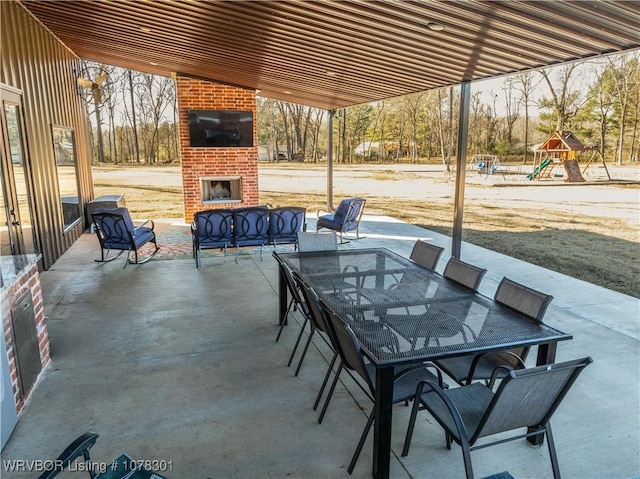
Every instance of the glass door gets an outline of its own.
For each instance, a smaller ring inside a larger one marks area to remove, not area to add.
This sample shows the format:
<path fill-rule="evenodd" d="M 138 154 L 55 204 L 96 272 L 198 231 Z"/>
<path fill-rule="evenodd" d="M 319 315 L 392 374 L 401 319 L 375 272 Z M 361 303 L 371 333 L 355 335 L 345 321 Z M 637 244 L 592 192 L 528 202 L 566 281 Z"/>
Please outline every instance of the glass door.
<path fill-rule="evenodd" d="M 0 119 L 2 135 L 0 169 L 2 178 L 2 198 L 0 198 L 0 231 L 1 251 L 2 255 L 37 254 L 38 250 L 33 223 L 28 167 L 29 163 L 25 141 L 22 105 L 22 98 L 19 93 L 2 86 L 1 93 L 2 107 L 0 111 Z"/>

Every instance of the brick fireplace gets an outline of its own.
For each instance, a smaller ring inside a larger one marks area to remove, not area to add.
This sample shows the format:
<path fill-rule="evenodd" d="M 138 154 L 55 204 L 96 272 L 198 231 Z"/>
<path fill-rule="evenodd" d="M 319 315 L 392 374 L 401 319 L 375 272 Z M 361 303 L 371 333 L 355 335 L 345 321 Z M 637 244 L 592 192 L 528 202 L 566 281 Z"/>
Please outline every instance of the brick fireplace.
<path fill-rule="evenodd" d="M 255 91 L 177 75 L 176 79 L 179 122 L 185 221 L 191 221 L 195 212 L 208 209 L 257 205 L 259 200 L 258 189 L 258 149 L 255 130 L 256 120 L 256 106 Z M 249 111 L 253 113 L 253 146 L 201 147 L 192 147 L 190 141 L 189 110 Z"/>

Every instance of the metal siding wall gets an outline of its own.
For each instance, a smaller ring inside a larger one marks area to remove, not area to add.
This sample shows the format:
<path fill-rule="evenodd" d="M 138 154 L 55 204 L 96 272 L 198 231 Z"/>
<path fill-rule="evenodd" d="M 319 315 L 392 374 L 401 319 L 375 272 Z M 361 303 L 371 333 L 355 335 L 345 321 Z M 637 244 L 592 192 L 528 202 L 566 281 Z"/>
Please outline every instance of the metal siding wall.
<path fill-rule="evenodd" d="M 79 237 L 85 230 L 84 221 L 65 234 L 63 222 L 57 176 L 51 133 L 51 124 L 74 128 L 78 169 L 78 183 L 81 206 L 93 198 L 93 187 L 90 158 L 89 135 L 85 111 L 76 90 L 74 69 L 78 62 L 77 57 L 16 2 L 0 1 L 0 29 L 2 37 L 2 53 L 0 63 L 0 82 L 21 90 L 23 94 L 26 136 L 31 164 L 31 182 L 34 223 L 44 261 L 44 266 L 47 270 Z"/>

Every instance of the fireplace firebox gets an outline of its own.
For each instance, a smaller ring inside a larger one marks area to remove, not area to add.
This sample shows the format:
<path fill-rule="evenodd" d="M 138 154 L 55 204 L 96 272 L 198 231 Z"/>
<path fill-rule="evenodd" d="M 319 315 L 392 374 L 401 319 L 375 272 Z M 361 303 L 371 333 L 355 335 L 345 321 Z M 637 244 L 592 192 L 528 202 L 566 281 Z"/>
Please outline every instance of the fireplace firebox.
<path fill-rule="evenodd" d="M 217 204 L 242 203 L 242 176 L 227 176 L 225 177 L 204 177 L 200 178 L 200 182 L 201 200 L 203 204 Z"/>

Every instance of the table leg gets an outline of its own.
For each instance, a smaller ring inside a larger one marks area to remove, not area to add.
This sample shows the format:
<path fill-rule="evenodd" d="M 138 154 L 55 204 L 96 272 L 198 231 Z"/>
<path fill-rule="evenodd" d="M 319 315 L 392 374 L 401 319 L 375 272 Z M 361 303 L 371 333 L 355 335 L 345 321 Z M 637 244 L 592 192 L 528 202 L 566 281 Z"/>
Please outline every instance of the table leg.
<path fill-rule="evenodd" d="M 388 479 L 390 471 L 391 443 L 392 418 L 393 404 L 393 387 L 394 369 L 390 367 L 376 369 L 375 411 L 374 424 L 373 463 L 373 470 L 372 474 L 375 479 Z"/>
<path fill-rule="evenodd" d="M 284 273 L 280 267 L 279 269 L 278 285 L 279 295 L 279 325 L 286 324 L 287 318 L 287 313 L 288 299 L 287 295 L 288 293 L 288 289 L 285 278 Z"/>
<path fill-rule="evenodd" d="M 557 347 L 557 343 L 553 343 L 549 344 L 542 344 L 538 346 L 537 359 L 536 365 L 540 366 L 541 365 L 550 364 L 555 362 L 556 351 Z M 544 442 L 544 434 L 540 434 L 527 437 L 527 440 L 533 445 L 537 446 L 541 446 Z M 528 433 L 535 432 L 535 428 L 528 428 Z"/>

